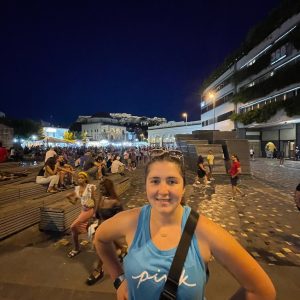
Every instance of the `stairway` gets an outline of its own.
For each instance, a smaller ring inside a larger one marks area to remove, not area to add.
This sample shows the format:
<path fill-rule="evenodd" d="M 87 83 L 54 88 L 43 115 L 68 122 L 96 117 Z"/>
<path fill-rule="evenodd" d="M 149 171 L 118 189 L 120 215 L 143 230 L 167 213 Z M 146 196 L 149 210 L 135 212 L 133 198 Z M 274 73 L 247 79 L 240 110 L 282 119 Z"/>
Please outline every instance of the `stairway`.
<path fill-rule="evenodd" d="M 207 156 L 210 149 L 215 158 L 214 160 L 214 164 L 213 173 L 216 174 L 226 174 L 226 170 L 224 162 L 224 158 L 222 146 L 221 144 L 199 144 L 195 145 L 190 145 L 191 160 L 194 161 L 194 167 L 190 169 L 196 172 L 197 168 L 197 164 L 198 156 L 201 155 L 204 159 L 205 165 L 208 170 L 208 165 L 206 157 L 208 157 Z"/>

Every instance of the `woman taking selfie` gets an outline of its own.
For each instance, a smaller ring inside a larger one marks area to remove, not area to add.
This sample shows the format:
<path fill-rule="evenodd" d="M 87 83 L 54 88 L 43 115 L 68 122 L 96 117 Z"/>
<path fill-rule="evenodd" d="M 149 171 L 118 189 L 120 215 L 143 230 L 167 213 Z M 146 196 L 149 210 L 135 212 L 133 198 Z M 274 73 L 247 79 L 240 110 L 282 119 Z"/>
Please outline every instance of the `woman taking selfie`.
<path fill-rule="evenodd" d="M 146 168 L 146 193 L 149 204 L 141 208 L 136 208 L 122 212 L 102 223 L 96 232 L 95 241 L 96 248 L 111 277 L 114 281 L 114 285 L 117 290 L 117 296 L 118 300 L 129 299 L 159 299 L 167 279 L 168 273 L 191 209 L 181 204 L 183 199 L 185 180 L 181 162 L 176 157 L 170 156 L 167 151 L 162 154 L 153 158 Z M 200 214 L 185 260 L 178 285 L 176 299 L 204 299 L 204 292 L 207 279 L 207 265 L 213 255 L 240 283 L 241 287 L 230 299 L 250 299 L 271 300 L 275 299 L 275 290 L 271 281 L 267 275 L 259 265 L 235 239 L 218 225 Z M 127 240 L 128 248 L 128 253 L 124 260 L 124 269 L 119 262 L 114 250 L 113 241 L 123 237 Z"/>

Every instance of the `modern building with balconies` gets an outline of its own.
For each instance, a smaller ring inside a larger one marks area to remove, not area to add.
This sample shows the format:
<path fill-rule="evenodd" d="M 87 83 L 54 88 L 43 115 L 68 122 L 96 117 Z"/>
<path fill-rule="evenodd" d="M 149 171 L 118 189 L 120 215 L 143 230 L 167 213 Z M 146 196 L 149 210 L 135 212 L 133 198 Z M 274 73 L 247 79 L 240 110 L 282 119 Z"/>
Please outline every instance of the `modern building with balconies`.
<path fill-rule="evenodd" d="M 281 24 L 274 28 L 274 12 L 264 23 L 262 28 L 267 34 L 260 40 L 252 43 L 251 49 L 247 44 L 242 50 L 233 55 L 229 63 L 228 59 L 225 64 L 211 75 L 202 88 L 201 98 L 201 121 L 203 130 L 236 130 L 240 138 L 246 138 L 257 154 L 265 155 L 265 147 L 268 142 L 274 142 L 278 151 L 284 151 L 285 157 L 293 157 L 295 146 L 300 144 L 300 4 L 295 2 L 294 7 L 290 7 L 289 12 L 284 20 L 277 10 L 277 16 L 281 16 Z M 258 26 L 255 34 L 263 36 Z"/>

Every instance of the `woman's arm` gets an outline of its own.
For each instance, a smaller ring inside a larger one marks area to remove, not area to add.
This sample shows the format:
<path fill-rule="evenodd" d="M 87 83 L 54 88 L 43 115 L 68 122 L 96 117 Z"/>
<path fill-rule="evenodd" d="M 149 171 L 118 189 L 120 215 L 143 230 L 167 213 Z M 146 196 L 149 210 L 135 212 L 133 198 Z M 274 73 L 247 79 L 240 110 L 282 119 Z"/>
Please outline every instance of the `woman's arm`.
<path fill-rule="evenodd" d="M 269 277 L 256 261 L 252 257 L 229 233 L 213 222 L 201 215 L 197 226 L 196 233 L 199 240 L 203 239 L 207 244 L 212 254 L 216 259 L 220 263 L 227 269 L 240 284 L 241 288 L 231 297 L 231 300 L 243 299 L 248 300 L 274 300 L 276 296 L 276 291 Z"/>
<path fill-rule="evenodd" d="M 93 185 L 91 187 L 91 197 L 94 201 L 95 203 L 96 201 L 96 187 L 97 186 Z"/>
<path fill-rule="evenodd" d="M 96 232 L 94 242 L 97 252 L 99 256 L 103 262 L 110 275 L 113 280 L 117 277 L 124 272 L 116 254 L 115 247 L 113 241 L 125 238 L 129 248 L 132 242 L 135 232 L 140 209 L 133 209 L 118 213 L 118 214 L 113 217 L 103 222 L 98 228 Z"/>
<path fill-rule="evenodd" d="M 66 197 L 72 204 L 76 204 L 76 201 L 79 199 L 76 194 L 74 190 L 73 192 L 67 194 Z"/>
<path fill-rule="evenodd" d="M 50 175 L 51 176 L 52 175 L 56 175 L 57 173 L 57 166 L 56 164 L 54 169 L 53 171 L 49 165 L 46 165 L 45 169 L 46 173 Z"/>

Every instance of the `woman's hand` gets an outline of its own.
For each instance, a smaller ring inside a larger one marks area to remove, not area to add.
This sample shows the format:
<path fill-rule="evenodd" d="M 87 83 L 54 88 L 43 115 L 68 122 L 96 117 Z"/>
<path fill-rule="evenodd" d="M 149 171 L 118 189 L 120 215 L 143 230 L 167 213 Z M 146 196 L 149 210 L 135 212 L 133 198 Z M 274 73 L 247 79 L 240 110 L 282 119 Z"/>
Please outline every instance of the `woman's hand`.
<path fill-rule="evenodd" d="M 117 290 L 117 300 L 128 300 L 128 286 L 126 278 L 121 284 Z"/>

